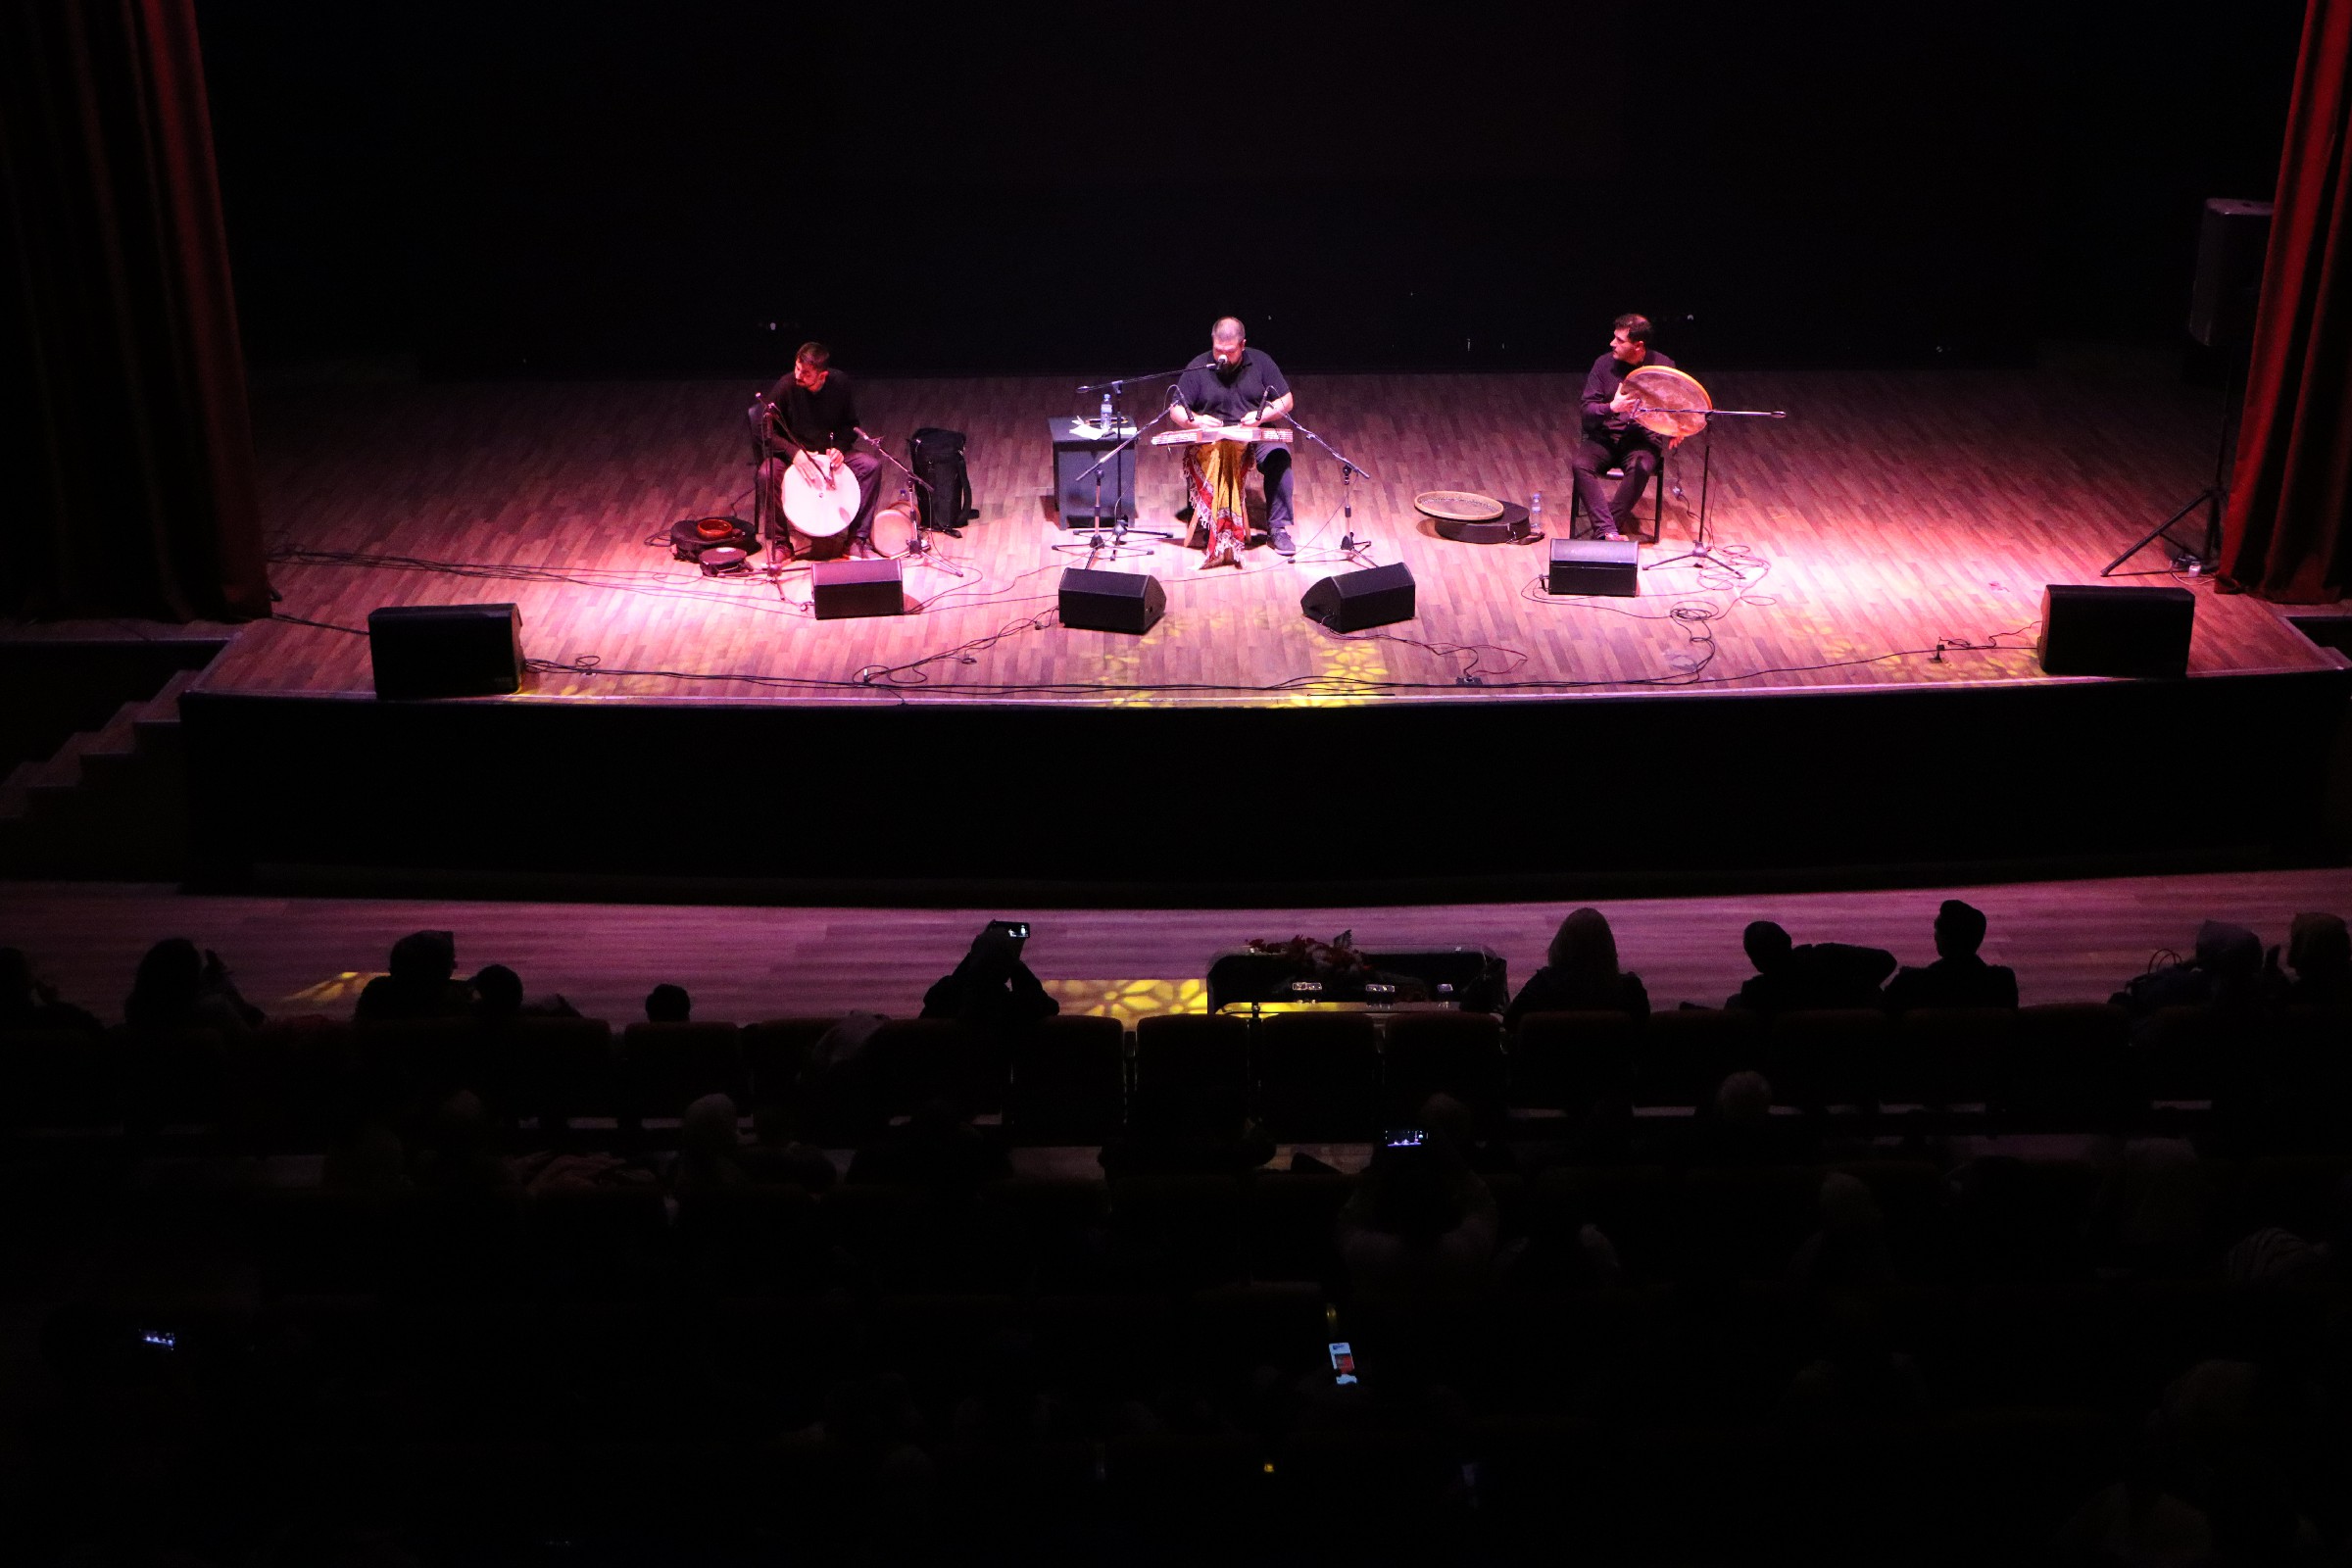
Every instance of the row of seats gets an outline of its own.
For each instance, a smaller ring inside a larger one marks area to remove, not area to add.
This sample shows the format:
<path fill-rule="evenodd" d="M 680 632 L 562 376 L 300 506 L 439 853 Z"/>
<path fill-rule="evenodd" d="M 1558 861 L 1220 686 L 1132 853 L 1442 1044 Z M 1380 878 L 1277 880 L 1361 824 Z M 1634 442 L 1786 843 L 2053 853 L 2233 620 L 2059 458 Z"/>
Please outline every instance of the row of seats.
<path fill-rule="evenodd" d="M 837 1020 L 794 1017 L 756 1024 L 632 1024 L 616 1034 L 601 1019 L 531 1019 L 494 1028 L 464 1022 L 356 1026 L 312 1018 L 271 1025 L 234 1044 L 208 1033 L 0 1036 L 0 1121 L 9 1126 L 221 1127 L 251 1141 L 312 1148 L 359 1115 L 398 1112 L 456 1087 L 475 1088 L 505 1116 L 555 1128 L 578 1121 L 674 1119 L 695 1097 L 723 1092 L 745 1106 L 790 1105 L 818 1142 L 856 1143 L 877 1122 L 945 1093 L 969 1112 L 1000 1116 L 1016 1143 L 1102 1144 L 1140 1115 L 1179 1114 L 1207 1096 L 1253 1109 L 1270 1137 L 1293 1142 L 1367 1141 L 1441 1090 L 1484 1110 L 1582 1111 L 1602 1103 L 1703 1105 L 1727 1072 L 1761 1071 L 1785 1106 L 1975 1106 L 1994 1129 L 2103 1127 L 2153 1102 L 2209 1102 L 2256 1081 L 2282 1102 L 2333 1104 L 2352 1082 L 2352 1020 L 2339 1013 L 2292 1013 L 2246 1026 L 2199 1009 L 2170 1009 L 2134 1034 L 2119 1007 L 2063 1004 L 2016 1010 L 1921 1011 L 1892 1019 L 1875 1010 L 1795 1013 L 1765 1022 L 1743 1013 L 1691 1009 L 1640 1020 L 1612 1013 L 1533 1014 L 1508 1041 L 1494 1016 L 1475 1013 L 1290 1013 L 1255 1020 L 1189 1014 L 1145 1017 L 1130 1035 L 1112 1018 L 1073 1015 L 1004 1034 L 944 1020 L 888 1020 L 862 1043 L 858 1075 L 812 1072 L 811 1057 Z"/>
<path fill-rule="evenodd" d="M 750 1445 L 713 1444 L 694 1432 L 496 1433 L 388 1448 L 346 1441 L 279 1440 L 252 1449 L 162 1443 L 45 1452 L 36 1467 L 33 1517 L 110 1522 L 132 1540 L 251 1547 L 335 1540 L 338 1528 L 381 1554 L 396 1542 L 433 1560 L 516 1561 L 598 1549 L 616 1561 L 737 1562 L 749 1555 L 881 1560 L 902 1552 L 952 1551 L 958 1561 L 1521 1561 L 1575 1554 L 1617 1563 L 1781 1559 L 1820 1562 L 1954 1564 L 2040 1557 L 2077 1510 L 2122 1472 L 2129 1428 L 2095 1411 L 2028 1407 L 1857 1427 L 1657 1423 L 1630 1431 L 1578 1419 L 1499 1420 L 1456 1430 L 1386 1424 L 1308 1426 L 1271 1439 L 1240 1434 L 1144 1434 L 1026 1443 L 945 1439 L 885 1460 L 820 1434 L 787 1434 Z"/>
<path fill-rule="evenodd" d="M 191 1246 L 253 1255 L 273 1295 L 389 1292 L 453 1279 L 466 1289 L 608 1296 L 661 1292 L 682 1274 L 726 1293 L 807 1292 L 845 1282 L 955 1289 L 1072 1289 L 1341 1278 L 1334 1228 L 1358 1184 L 1346 1176 L 1268 1172 L 1250 1176 L 1136 1176 L 1108 1185 L 1076 1179 L 1015 1178 L 947 1195 L 906 1186 L 847 1184 L 815 1196 L 795 1185 L 723 1187 L 669 1195 L 649 1179 L 628 1185 L 460 1194 L 298 1187 L 233 1191 L 169 1187 L 40 1205 L 54 1222 L 151 1236 L 153 1247 Z M 2118 1196 L 2110 1174 L 2083 1161 L 1998 1162 L 1966 1176 L 1967 1193 L 1932 1163 L 1891 1159 L 1748 1168 L 1574 1167 L 1488 1178 L 1505 1243 L 1525 1241 L 1519 1273 L 1531 1284 L 1576 1279 L 1582 1227 L 1598 1226 L 1635 1281 L 1778 1280 L 1823 1226 L 1824 1175 L 1850 1174 L 1869 1190 L 1878 1217 L 1810 1267 L 1822 1281 L 1941 1283 L 2087 1278 L 2098 1267 L 2218 1278 L 2230 1246 L 2273 1225 L 2313 1240 L 2328 1236 L 2351 1162 L 2338 1158 L 2268 1158 L 2169 1168 L 2165 1223 Z"/>

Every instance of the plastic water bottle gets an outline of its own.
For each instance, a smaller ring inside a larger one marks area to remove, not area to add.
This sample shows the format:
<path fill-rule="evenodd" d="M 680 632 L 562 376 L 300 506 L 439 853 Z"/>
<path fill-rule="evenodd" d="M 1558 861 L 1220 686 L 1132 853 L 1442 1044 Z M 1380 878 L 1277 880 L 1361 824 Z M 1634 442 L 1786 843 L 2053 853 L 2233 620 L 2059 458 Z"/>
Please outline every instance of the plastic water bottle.
<path fill-rule="evenodd" d="M 1529 508 L 1529 537 L 1541 536 L 1543 530 L 1543 493 L 1539 490 L 1532 493 Z"/>

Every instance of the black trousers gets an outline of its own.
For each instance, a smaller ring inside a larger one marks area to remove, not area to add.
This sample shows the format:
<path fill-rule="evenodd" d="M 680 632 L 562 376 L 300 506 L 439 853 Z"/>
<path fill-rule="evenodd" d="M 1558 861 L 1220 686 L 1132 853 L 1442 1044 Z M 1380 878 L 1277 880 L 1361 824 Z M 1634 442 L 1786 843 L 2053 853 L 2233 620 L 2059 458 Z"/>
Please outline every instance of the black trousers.
<path fill-rule="evenodd" d="M 1269 442 L 1261 445 L 1255 466 L 1262 478 L 1268 506 L 1268 532 L 1272 533 L 1287 528 L 1293 519 L 1293 453 L 1287 445 Z"/>
<path fill-rule="evenodd" d="M 1662 460 L 1661 450 L 1645 431 L 1637 426 L 1614 434 L 1604 431 L 1586 435 L 1573 460 L 1574 481 L 1580 496 L 1596 528 L 1606 526 L 1628 534 L 1638 530 L 1635 509 Z M 1610 467 L 1621 467 L 1625 476 L 1612 489 L 1603 477 Z"/>

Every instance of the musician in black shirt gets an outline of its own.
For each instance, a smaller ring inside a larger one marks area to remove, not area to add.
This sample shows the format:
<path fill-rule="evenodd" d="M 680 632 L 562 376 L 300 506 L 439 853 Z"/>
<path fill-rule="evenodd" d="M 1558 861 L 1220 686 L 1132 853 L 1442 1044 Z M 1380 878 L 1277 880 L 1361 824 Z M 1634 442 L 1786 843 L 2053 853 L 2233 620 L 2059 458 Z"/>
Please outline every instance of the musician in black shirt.
<path fill-rule="evenodd" d="M 1573 460 L 1574 483 L 1599 538 L 1615 540 L 1638 527 L 1634 510 L 1666 452 L 1681 444 L 1680 435 L 1660 446 L 1658 437 L 1631 417 L 1637 399 L 1621 385 L 1629 372 L 1647 367 L 1673 368 L 1674 361 L 1647 345 L 1652 326 L 1647 318 L 1632 313 L 1615 318 L 1609 351 L 1596 361 L 1588 375 L 1581 400 L 1583 439 Z M 1610 467 L 1622 468 L 1624 477 L 1612 494 L 1601 478 Z"/>
<path fill-rule="evenodd" d="M 830 352 L 822 343 L 808 342 L 799 348 L 793 368 L 768 392 L 771 462 L 763 467 L 762 482 L 781 487 L 786 465 L 799 463 L 812 479 L 847 468 L 859 485 L 860 499 L 849 531 L 854 554 L 871 556 L 871 529 L 882 487 L 878 478 L 884 460 L 871 446 L 861 441 L 850 379 L 846 372 L 830 368 Z"/>
<path fill-rule="evenodd" d="M 1225 425 L 1251 427 L 1278 419 L 1290 412 L 1295 400 L 1281 369 L 1269 356 L 1248 347 L 1244 323 L 1230 316 L 1213 324 L 1210 350 L 1194 358 L 1171 389 L 1171 422 L 1180 428 Z M 1263 478 L 1268 510 L 1268 539 L 1277 553 L 1289 557 L 1296 549 L 1291 529 L 1293 518 L 1292 454 L 1286 444 L 1264 443 L 1254 446 L 1255 466 Z M 1196 529 L 1208 529 L 1211 560 L 1220 551 L 1213 502 L 1203 506 L 1197 464 L 1188 463 L 1188 478 L 1194 491 Z M 1186 448 L 1188 455 L 1200 453 L 1201 448 Z"/>

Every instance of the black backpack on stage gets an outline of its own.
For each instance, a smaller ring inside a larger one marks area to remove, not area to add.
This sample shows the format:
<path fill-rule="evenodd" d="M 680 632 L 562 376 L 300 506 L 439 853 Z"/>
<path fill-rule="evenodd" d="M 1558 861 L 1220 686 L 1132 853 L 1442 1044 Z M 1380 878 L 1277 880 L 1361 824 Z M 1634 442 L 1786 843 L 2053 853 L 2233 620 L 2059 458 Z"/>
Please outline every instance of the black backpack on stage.
<path fill-rule="evenodd" d="M 978 518 L 966 468 L 964 432 L 925 426 L 914 431 L 909 442 L 909 467 L 928 487 L 915 489 L 926 529 L 954 534 L 966 522 Z"/>

